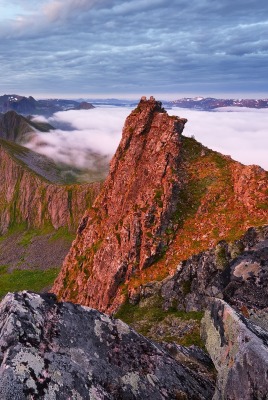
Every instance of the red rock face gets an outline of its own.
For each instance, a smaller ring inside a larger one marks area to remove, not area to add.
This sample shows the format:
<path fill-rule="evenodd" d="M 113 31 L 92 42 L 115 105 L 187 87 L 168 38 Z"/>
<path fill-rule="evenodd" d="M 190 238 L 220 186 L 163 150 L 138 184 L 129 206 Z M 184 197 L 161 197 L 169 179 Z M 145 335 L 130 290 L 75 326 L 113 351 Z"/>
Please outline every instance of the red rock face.
<path fill-rule="evenodd" d="M 120 285 L 125 282 L 138 270 L 144 269 L 152 264 L 165 250 L 169 242 L 170 233 L 174 228 L 172 217 L 177 205 L 179 191 L 183 183 L 183 175 L 180 171 L 180 158 L 181 136 L 186 120 L 175 117 L 170 117 L 161 106 L 161 102 L 157 102 L 152 98 L 148 100 L 142 98 L 138 106 L 127 119 L 124 128 L 121 142 L 114 157 L 111 162 L 109 174 L 92 210 L 86 212 L 78 230 L 78 235 L 65 261 L 61 272 L 54 285 L 53 290 L 61 300 L 70 300 L 108 312 L 113 312 L 120 303 Z"/>
<path fill-rule="evenodd" d="M 83 214 L 85 209 L 90 206 L 96 197 L 100 190 L 100 183 L 96 183 L 81 185 L 63 185 L 51 184 L 43 180 L 38 176 L 15 161 L 11 157 L 0 145 L 0 234 L 5 233 L 11 225 L 15 225 L 23 223 L 29 228 L 41 228 L 45 225 L 50 225 L 57 229 L 61 227 L 66 227 L 71 231 L 75 231 Z"/>

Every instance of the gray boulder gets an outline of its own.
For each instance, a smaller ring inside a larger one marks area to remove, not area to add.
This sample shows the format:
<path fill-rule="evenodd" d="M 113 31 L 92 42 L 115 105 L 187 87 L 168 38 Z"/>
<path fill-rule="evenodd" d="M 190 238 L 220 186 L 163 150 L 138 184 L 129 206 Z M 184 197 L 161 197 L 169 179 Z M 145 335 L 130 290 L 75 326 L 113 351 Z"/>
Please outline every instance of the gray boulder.
<path fill-rule="evenodd" d="M 268 400 L 268 332 L 263 329 L 237 312 L 225 302 L 219 299 L 213 299 L 202 321 L 202 336 L 204 340 L 208 351 L 218 372 L 215 395 L 212 400 Z"/>
<path fill-rule="evenodd" d="M 25 291 L 6 296 L 0 305 L 0 400 L 9 400 L 41 399 L 48 400 L 77 400 L 90 399 L 94 400 L 147 399 L 211 399 L 215 389 L 208 378 L 177 361 L 179 350 L 175 350 L 176 356 L 172 357 L 171 352 L 138 334 L 122 321 L 111 318 L 95 310 L 70 303 L 58 303 L 53 294 L 39 295 Z"/>

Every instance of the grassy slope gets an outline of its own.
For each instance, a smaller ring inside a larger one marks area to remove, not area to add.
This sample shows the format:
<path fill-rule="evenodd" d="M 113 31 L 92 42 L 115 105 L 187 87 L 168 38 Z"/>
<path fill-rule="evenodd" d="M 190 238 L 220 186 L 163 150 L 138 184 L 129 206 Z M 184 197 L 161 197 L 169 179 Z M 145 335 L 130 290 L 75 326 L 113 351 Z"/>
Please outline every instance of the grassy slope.
<path fill-rule="evenodd" d="M 160 280 L 164 278 L 175 270 L 179 262 L 188 258 L 215 245 L 219 240 L 233 241 L 241 237 L 250 226 L 259 226 L 267 223 L 267 212 L 258 213 L 258 209 L 253 213 L 249 213 L 242 203 L 235 199 L 233 186 L 232 171 L 238 163 L 230 158 L 205 147 L 192 138 L 183 137 L 182 161 L 182 172 L 185 176 L 186 181 L 183 190 L 181 190 L 178 207 L 173 217 L 178 227 L 175 232 L 165 232 L 173 240 L 160 260 L 133 277 L 129 284 L 131 288 L 152 280 Z M 263 204 L 259 204 L 259 210 L 263 211 Z"/>
<path fill-rule="evenodd" d="M 59 271 L 64 258 L 68 251 L 72 241 L 75 235 L 62 228 L 56 231 L 48 227 L 41 230 L 26 230 L 24 225 L 20 225 L 10 230 L 7 234 L 0 237 L 0 299 L 9 291 L 28 290 L 36 291 L 49 290 Z"/>

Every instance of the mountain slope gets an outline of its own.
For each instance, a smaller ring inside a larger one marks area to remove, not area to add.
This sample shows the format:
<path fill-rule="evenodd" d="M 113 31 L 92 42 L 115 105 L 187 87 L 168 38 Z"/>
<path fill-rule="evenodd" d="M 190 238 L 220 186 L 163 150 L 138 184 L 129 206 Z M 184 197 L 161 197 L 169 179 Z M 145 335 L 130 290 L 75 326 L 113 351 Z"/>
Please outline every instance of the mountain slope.
<path fill-rule="evenodd" d="M 249 226 L 262 224 L 267 221 L 267 172 L 256 166 L 246 167 L 228 158 L 206 148 L 191 138 L 184 138 L 180 135 L 186 120 L 169 117 L 154 99 L 147 100 L 143 99 L 127 119 L 124 127 L 122 140 L 112 161 L 109 175 L 99 196 L 96 200 L 93 209 L 86 212 L 78 230 L 78 235 L 66 259 L 61 272 L 54 285 L 53 289 L 60 299 L 70 300 L 98 308 L 103 311 L 112 312 L 124 301 L 125 294 L 134 291 L 140 284 L 150 280 L 162 278 L 175 269 L 179 261 L 213 244 L 222 238 L 235 239 Z"/>
<path fill-rule="evenodd" d="M 4 114 L 0 114 L 0 138 L 21 144 L 27 141 L 28 134 L 37 131 L 43 132 L 47 132 L 50 130 L 54 129 L 50 124 L 46 123 L 33 122 L 29 119 L 18 114 L 14 111 L 9 111 Z"/>
<path fill-rule="evenodd" d="M 24 163 L 23 158 L 27 157 L 28 150 L 22 147 L 6 141 L 0 141 L 0 233 L 6 232 L 8 228 L 17 224 L 25 223 L 28 228 L 39 228 L 49 224 L 56 229 L 64 226 L 71 230 L 75 230 L 84 211 L 92 202 L 98 192 L 100 187 L 100 183 L 96 183 L 80 185 L 57 185 L 43 179 L 41 173 L 38 175 Z M 20 158 L 19 163 L 17 158 Z"/>

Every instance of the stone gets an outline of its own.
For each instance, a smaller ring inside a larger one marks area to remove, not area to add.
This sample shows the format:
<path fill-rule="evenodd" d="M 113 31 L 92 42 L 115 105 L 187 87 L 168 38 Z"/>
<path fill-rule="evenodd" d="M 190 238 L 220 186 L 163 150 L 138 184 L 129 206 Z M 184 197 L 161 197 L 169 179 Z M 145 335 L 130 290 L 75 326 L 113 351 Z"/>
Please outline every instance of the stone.
<path fill-rule="evenodd" d="M 153 296 L 158 293 L 163 299 L 163 308 L 167 310 L 175 304 L 179 310 L 192 311 L 204 310 L 210 301 L 210 297 L 222 298 L 239 311 L 248 313 L 257 318 L 257 313 L 268 307 L 268 296 L 264 294 L 268 292 L 268 226 L 264 226 L 259 228 L 251 228 L 238 240 L 233 243 L 229 243 L 222 241 L 214 248 L 198 254 L 191 257 L 180 264 L 175 274 L 167 278 L 161 282 L 156 282 L 145 285 L 140 288 L 140 299 L 148 297 L 148 295 Z"/>
<path fill-rule="evenodd" d="M 188 350 L 182 347 L 162 346 L 151 341 L 138 334 L 126 324 L 90 308 L 69 303 L 57 303 L 53 294 L 39 295 L 25 291 L 6 295 L 0 306 L 0 356 L 1 360 L 0 377 L 0 400 L 58 400 L 75 399 L 84 400 L 101 399 L 105 400 L 166 399 L 211 399 L 214 392 L 214 385 L 210 377 L 204 371 L 210 362 L 209 358 L 197 349 Z M 190 360 L 187 365 L 182 364 L 184 359 Z M 191 368 L 192 362 L 196 366 Z"/>
<path fill-rule="evenodd" d="M 252 322 L 241 314 L 235 311 L 232 307 L 222 300 L 218 299 L 211 299 L 210 305 L 202 321 L 202 335 L 209 353 L 218 372 L 215 394 L 213 400 L 235 399 L 252 400 L 250 399 L 263 400 L 268 399 L 268 379 L 267 375 L 268 367 L 268 332 Z"/>

